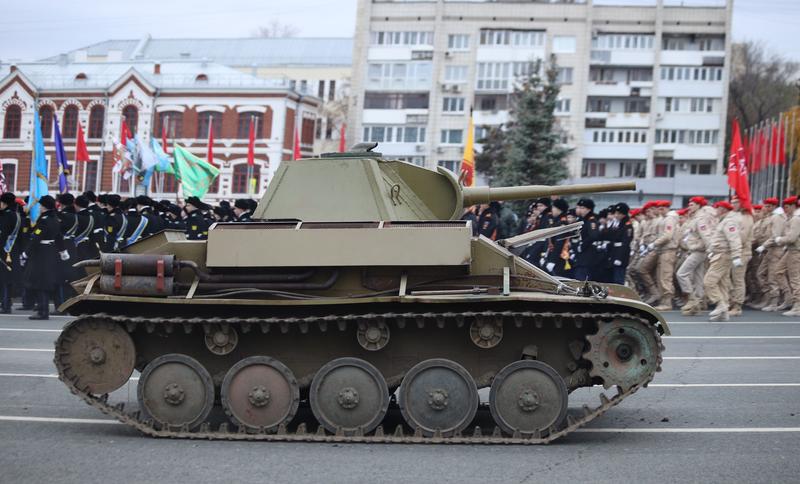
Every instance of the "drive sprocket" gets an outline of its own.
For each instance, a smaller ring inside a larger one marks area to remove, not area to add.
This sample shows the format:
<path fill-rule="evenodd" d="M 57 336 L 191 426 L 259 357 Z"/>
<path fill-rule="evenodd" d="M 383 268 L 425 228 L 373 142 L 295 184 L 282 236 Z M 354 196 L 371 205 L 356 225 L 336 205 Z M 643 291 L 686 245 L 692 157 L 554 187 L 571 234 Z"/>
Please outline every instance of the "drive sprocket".
<path fill-rule="evenodd" d="M 662 347 L 658 333 L 651 327 L 638 322 L 619 319 L 598 322 L 598 331 L 594 334 L 585 336 L 590 346 L 582 356 L 593 364 L 589 376 L 602 378 L 604 388 L 619 386 L 624 392 L 636 385 L 646 384 L 660 368 Z"/>

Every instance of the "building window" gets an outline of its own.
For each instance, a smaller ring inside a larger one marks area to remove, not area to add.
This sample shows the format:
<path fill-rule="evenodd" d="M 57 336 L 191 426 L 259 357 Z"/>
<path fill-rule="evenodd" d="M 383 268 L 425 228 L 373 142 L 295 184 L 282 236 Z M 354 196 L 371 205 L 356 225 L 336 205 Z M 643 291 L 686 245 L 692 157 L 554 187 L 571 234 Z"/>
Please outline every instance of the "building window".
<path fill-rule="evenodd" d="M 553 36 L 553 53 L 576 53 L 576 36 Z"/>
<path fill-rule="evenodd" d="M 486 63 L 478 63 L 478 71 L 476 89 L 481 90 L 507 90 L 509 85 L 509 80 L 511 69 L 511 63 L 507 62 L 488 62 Z"/>
<path fill-rule="evenodd" d="M 19 139 L 22 126 L 22 109 L 18 106 L 13 104 L 6 108 L 6 114 L 5 123 L 3 126 L 3 138 L 8 139 Z"/>
<path fill-rule="evenodd" d="M 722 67 L 687 67 L 665 66 L 661 68 L 660 79 L 667 81 L 685 81 L 708 82 L 715 82 L 722 81 L 723 71 Z"/>
<path fill-rule="evenodd" d="M 249 193 L 249 186 L 251 182 L 248 179 L 248 165 L 245 163 L 240 163 L 233 166 L 232 182 L 231 189 L 232 193 L 241 194 L 245 194 Z M 252 177 L 259 181 L 260 177 L 260 166 L 256 163 L 253 167 L 253 173 Z M 259 188 L 257 185 L 253 193 L 259 193 Z"/>
<path fill-rule="evenodd" d="M 129 105 L 123 109 L 122 114 L 122 118 L 123 122 L 127 125 L 129 131 L 132 136 L 136 135 L 138 123 L 138 110 L 135 106 Z"/>
<path fill-rule="evenodd" d="M 426 128 L 419 126 L 364 126 L 362 141 L 367 142 L 406 143 L 421 143 L 425 141 L 426 133 Z"/>
<path fill-rule="evenodd" d="M 449 65 L 445 67 L 445 82 L 457 83 L 466 82 L 467 78 L 468 66 L 464 65 Z"/>
<path fill-rule="evenodd" d="M 572 84 L 573 80 L 573 67 L 560 67 L 557 71 L 556 79 L 556 83 L 561 84 Z"/>
<path fill-rule="evenodd" d="M 79 111 L 77 106 L 73 105 L 69 105 L 64 109 L 62 131 L 62 137 L 65 139 L 74 139 L 77 135 L 77 128 Z"/>
<path fill-rule="evenodd" d="M 465 98 L 461 97 L 443 97 L 443 112 L 456 113 L 463 113 L 465 109 Z"/>
<path fill-rule="evenodd" d="M 606 177 L 606 163 L 604 162 L 584 160 L 583 164 L 582 177 Z"/>
<path fill-rule="evenodd" d="M 16 170 L 17 166 L 16 163 L 2 163 L 2 173 L 5 179 L 7 190 L 11 192 L 16 191 Z"/>
<path fill-rule="evenodd" d="M 714 165 L 711 163 L 694 163 L 690 165 L 690 173 L 693 175 L 709 175 L 714 174 Z"/>
<path fill-rule="evenodd" d="M 654 176 L 661 178 L 665 177 L 668 178 L 675 178 L 675 165 L 672 163 L 660 163 L 656 162 L 654 166 Z"/>
<path fill-rule="evenodd" d="M 215 139 L 220 138 L 222 130 L 222 114 L 217 112 L 202 112 L 198 114 L 198 121 L 196 137 L 198 139 L 208 139 L 210 127 L 213 127 L 213 135 Z"/>
<path fill-rule="evenodd" d="M 254 123 L 254 131 L 256 139 L 259 138 L 259 130 L 263 125 L 263 114 L 255 112 L 243 112 L 238 115 L 237 138 L 240 139 L 249 139 L 250 125 Z"/>
<path fill-rule="evenodd" d="M 441 130 L 441 134 L 440 141 L 443 144 L 461 144 L 463 141 L 463 130 L 451 129 Z"/>
<path fill-rule="evenodd" d="M 567 98 L 563 98 L 565 99 L 560 99 L 556 100 L 554 112 L 559 114 L 566 113 L 571 113 L 571 100 Z"/>
<path fill-rule="evenodd" d="M 625 101 L 625 113 L 650 113 L 650 98 L 637 98 L 635 99 L 629 99 Z"/>
<path fill-rule="evenodd" d="M 654 35 L 650 34 L 607 34 L 599 35 L 592 39 L 592 48 L 606 50 L 648 50 L 653 48 L 654 44 Z"/>
<path fill-rule="evenodd" d="M 182 137 L 183 133 L 182 122 L 183 124 L 183 113 L 175 111 L 166 111 L 158 113 L 158 131 L 153 134 L 160 139 L 162 135 L 164 128 L 166 128 L 166 135 L 168 139 L 173 139 Z M 164 147 L 165 150 L 168 147 Z"/>
<path fill-rule="evenodd" d="M 432 62 L 402 62 L 400 63 L 370 63 L 367 70 L 368 77 L 367 82 L 368 89 L 426 89 L 430 88 L 432 75 Z"/>
<path fill-rule="evenodd" d="M 402 45 L 424 45 L 433 46 L 433 31 L 417 31 L 397 32 L 373 31 L 371 34 L 371 45 L 395 46 Z"/>
<path fill-rule="evenodd" d="M 325 80 L 321 80 L 319 81 L 318 82 L 318 96 L 320 99 L 324 99 Z"/>
<path fill-rule="evenodd" d="M 470 36 L 467 34 L 449 34 L 448 37 L 448 49 L 455 51 L 462 51 L 469 50 L 469 40 Z"/>
<path fill-rule="evenodd" d="M 336 81 L 334 80 L 330 80 L 329 83 L 328 100 L 332 102 L 335 98 L 336 90 Z"/>
<path fill-rule="evenodd" d="M 395 93 L 367 92 L 365 94 L 364 109 L 429 109 L 429 93 Z"/>
<path fill-rule="evenodd" d="M 325 139 L 330 140 L 333 138 L 334 123 L 332 118 L 328 117 L 326 120 Z"/>
<path fill-rule="evenodd" d="M 84 189 L 87 190 L 94 190 L 97 184 L 98 166 L 99 162 L 89 162 L 82 164 L 85 168 Z"/>
<path fill-rule="evenodd" d="M 645 161 L 626 161 L 619 163 L 619 178 L 644 178 L 646 175 Z"/>
<path fill-rule="evenodd" d="M 480 32 L 480 45 L 485 46 L 507 46 L 530 47 L 543 47 L 545 40 L 545 31 L 521 30 L 506 30 L 482 29 Z"/>
<path fill-rule="evenodd" d="M 88 126 L 88 138 L 93 139 L 99 139 L 103 137 L 104 117 L 105 110 L 103 106 L 99 105 L 94 105 L 90 112 Z"/>
<path fill-rule="evenodd" d="M 454 173 L 459 174 L 461 161 L 459 160 L 439 160 L 437 164 L 442 167 L 447 169 Z"/>
<path fill-rule="evenodd" d="M 208 84 L 209 79 L 207 75 L 203 74 L 200 74 L 196 76 L 195 81 L 196 84 Z"/>
<path fill-rule="evenodd" d="M 313 145 L 314 141 L 314 134 L 315 118 L 309 118 L 303 117 L 301 124 L 301 129 L 300 140 L 302 145 L 309 146 Z"/>
<path fill-rule="evenodd" d="M 48 140 L 52 138 L 53 116 L 54 111 L 51 105 L 44 105 L 39 108 L 39 112 L 42 134 L 43 139 Z"/>
<path fill-rule="evenodd" d="M 607 113 L 611 111 L 611 103 L 609 99 L 599 98 L 589 98 L 587 111 L 595 113 Z"/>

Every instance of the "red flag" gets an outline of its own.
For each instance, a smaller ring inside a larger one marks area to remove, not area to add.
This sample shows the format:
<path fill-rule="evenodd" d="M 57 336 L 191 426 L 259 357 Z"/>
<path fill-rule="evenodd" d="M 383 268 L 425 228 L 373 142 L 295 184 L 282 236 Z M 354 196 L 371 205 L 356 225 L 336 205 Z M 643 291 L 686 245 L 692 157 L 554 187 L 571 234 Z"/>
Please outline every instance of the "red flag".
<path fill-rule="evenodd" d="M 757 157 L 757 165 L 759 170 L 766 168 L 767 164 L 767 157 L 768 145 L 767 132 L 768 128 L 765 126 L 759 131 L 759 141 Z"/>
<path fill-rule="evenodd" d="M 786 153 L 785 149 L 786 141 L 785 134 L 786 136 L 786 120 L 782 119 L 779 123 L 778 147 L 776 155 L 776 163 L 782 165 L 786 164 Z"/>
<path fill-rule="evenodd" d="M 126 146 L 127 140 L 132 138 L 130 131 L 125 120 L 123 119 L 122 123 L 121 130 L 120 142 L 123 147 Z"/>
<path fill-rule="evenodd" d="M 339 153 L 340 152 L 341 153 L 346 152 L 346 138 L 345 134 L 346 130 L 346 124 L 343 123 L 340 128 Z"/>
<path fill-rule="evenodd" d="M 214 141 L 213 130 L 213 118 L 209 118 L 209 127 L 207 155 L 207 159 L 209 163 L 213 166 L 218 166 L 214 163 L 213 146 Z"/>
<path fill-rule="evenodd" d="M 251 116 L 251 120 L 249 128 L 249 140 L 248 147 L 247 162 L 249 166 L 254 166 L 255 162 L 255 121 Z"/>
<path fill-rule="evenodd" d="M 774 123 L 772 123 L 771 134 L 770 138 L 769 159 L 769 165 L 777 164 L 778 144 L 778 134 L 777 125 Z"/>
<path fill-rule="evenodd" d="M 293 159 L 296 160 L 300 159 L 302 157 L 300 143 L 299 134 L 298 130 L 295 126 L 294 139 L 294 148 Z"/>
<path fill-rule="evenodd" d="M 732 141 L 730 150 L 728 170 L 728 184 L 739 200 L 742 208 L 749 211 L 752 210 L 751 199 L 748 177 L 747 162 L 741 138 L 738 120 L 734 119 L 732 127 Z"/>
<path fill-rule="evenodd" d="M 77 123 L 78 125 L 77 130 L 78 128 L 76 143 L 75 154 L 75 158 L 76 162 L 79 161 L 88 162 L 92 160 L 90 160 L 88 150 L 85 142 L 84 135 L 81 124 Z"/>
<path fill-rule="evenodd" d="M 167 135 L 167 129 L 166 125 L 162 125 L 161 141 L 163 150 L 165 154 L 168 154 Z"/>

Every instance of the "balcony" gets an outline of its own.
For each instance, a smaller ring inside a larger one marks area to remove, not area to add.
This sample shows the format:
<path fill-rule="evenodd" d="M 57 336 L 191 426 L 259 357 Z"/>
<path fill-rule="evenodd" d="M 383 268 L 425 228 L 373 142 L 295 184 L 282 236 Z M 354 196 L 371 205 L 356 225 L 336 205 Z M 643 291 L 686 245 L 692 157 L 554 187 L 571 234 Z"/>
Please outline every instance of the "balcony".
<path fill-rule="evenodd" d="M 591 81 L 588 87 L 588 96 L 616 97 L 622 97 L 637 96 L 647 97 L 651 95 L 653 81 L 634 81 L 629 83 L 614 81 Z"/>
<path fill-rule="evenodd" d="M 601 50 L 597 49 L 591 51 L 591 65 L 610 65 L 633 66 L 652 66 L 655 62 L 655 53 L 651 50 Z"/>
<path fill-rule="evenodd" d="M 499 125 L 508 122 L 509 118 L 508 111 L 504 110 L 497 110 L 493 111 L 474 111 L 473 113 L 474 125 Z"/>
<path fill-rule="evenodd" d="M 662 65 L 689 66 L 722 66 L 724 63 L 725 51 L 681 50 L 665 50 L 661 52 L 661 57 L 660 61 Z"/>

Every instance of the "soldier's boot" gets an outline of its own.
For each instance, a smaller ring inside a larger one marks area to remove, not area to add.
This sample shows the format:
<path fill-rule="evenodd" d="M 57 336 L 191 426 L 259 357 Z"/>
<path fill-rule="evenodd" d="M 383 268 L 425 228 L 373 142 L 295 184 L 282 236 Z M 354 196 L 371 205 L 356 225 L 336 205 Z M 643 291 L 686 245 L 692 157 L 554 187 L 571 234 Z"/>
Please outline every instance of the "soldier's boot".
<path fill-rule="evenodd" d="M 709 307 L 707 299 L 703 298 L 700 302 L 699 307 L 701 311 L 706 311 L 710 308 Z"/>
<path fill-rule="evenodd" d="M 659 305 L 654 307 L 657 311 L 669 311 L 673 309 L 672 302 L 672 295 L 667 294 L 662 297 L 660 301 Z"/>
<path fill-rule="evenodd" d="M 645 303 L 652 306 L 652 305 L 656 303 L 660 300 L 660 296 L 656 293 L 654 293 L 645 299 Z"/>
<path fill-rule="evenodd" d="M 681 309 L 681 314 L 685 316 L 691 316 L 698 315 L 702 313 L 699 303 L 696 299 L 695 301 L 691 301 L 685 305 Z"/>
<path fill-rule="evenodd" d="M 774 312 L 778 310 L 779 304 L 778 298 L 772 296 L 766 306 L 765 306 L 760 310 L 767 312 Z"/>
<path fill-rule="evenodd" d="M 729 321 L 729 314 L 727 305 L 723 304 L 724 303 L 719 303 L 713 311 L 709 315 L 709 321 L 716 322 L 725 321 Z"/>
<path fill-rule="evenodd" d="M 742 314 L 742 305 L 737 303 L 734 303 L 729 310 L 728 313 L 730 317 L 741 316 Z"/>
<path fill-rule="evenodd" d="M 786 297 L 786 298 L 783 303 L 779 305 L 776 311 L 780 311 L 781 312 L 786 311 L 790 309 L 794 306 L 793 301 L 791 297 Z"/>
<path fill-rule="evenodd" d="M 782 313 L 784 317 L 785 316 L 790 317 L 795 317 L 800 316 L 800 304 L 795 304 L 792 308 L 792 309 L 786 312 Z"/>
<path fill-rule="evenodd" d="M 752 308 L 757 309 L 761 309 L 765 307 L 768 303 L 767 297 L 766 294 L 763 294 L 758 297 L 753 299 L 748 305 Z"/>

